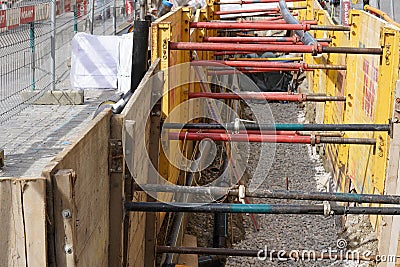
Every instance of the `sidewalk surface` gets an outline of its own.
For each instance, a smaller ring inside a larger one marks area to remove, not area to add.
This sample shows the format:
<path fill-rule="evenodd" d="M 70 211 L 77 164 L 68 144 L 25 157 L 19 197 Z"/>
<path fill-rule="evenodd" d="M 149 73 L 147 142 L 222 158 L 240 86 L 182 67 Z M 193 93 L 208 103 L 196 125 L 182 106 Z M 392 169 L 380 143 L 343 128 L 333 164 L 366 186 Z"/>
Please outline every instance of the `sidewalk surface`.
<path fill-rule="evenodd" d="M 0 149 L 4 149 L 5 157 L 5 165 L 0 171 L 0 177 L 40 177 L 42 169 L 61 151 L 66 147 L 69 146 L 84 128 L 92 119 L 95 112 L 99 104 L 114 94 L 114 91 L 90 90 L 85 90 L 85 103 L 82 105 L 66 106 L 50 105 L 33 105 L 26 108 L 21 113 L 5 123 L 0 125 Z"/>

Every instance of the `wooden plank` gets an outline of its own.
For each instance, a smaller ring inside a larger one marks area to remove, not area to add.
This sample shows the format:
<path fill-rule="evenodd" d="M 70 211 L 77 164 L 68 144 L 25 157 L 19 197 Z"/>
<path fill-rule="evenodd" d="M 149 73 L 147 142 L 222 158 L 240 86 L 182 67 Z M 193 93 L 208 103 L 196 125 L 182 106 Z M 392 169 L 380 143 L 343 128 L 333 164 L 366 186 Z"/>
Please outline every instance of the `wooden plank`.
<path fill-rule="evenodd" d="M 152 110 L 152 106 L 158 101 L 163 83 L 163 72 L 159 72 L 155 75 L 159 67 L 159 59 L 157 59 L 148 70 L 135 92 L 122 113 L 125 117 L 125 128 L 122 136 L 125 160 L 131 174 L 135 179 L 136 183 L 141 184 L 148 183 L 149 171 L 152 177 L 156 177 L 157 173 L 158 148 L 160 111 Z M 130 227 L 127 231 L 128 240 L 126 246 L 126 264 L 131 265 L 140 262 L 146 266 L 155 266 L 155 258 L 154 247 L 156 235 L 155 228 L 156 220 L 154 214 L 149 214 L 141 217 L 139 213 L 132 213 L 129 215 Z M 152 132 L 156 136 L 156 140 L 149 138 Z M 155 170 L 149 166 L 156 166 Z"/>
<path fill-rule="evenodd" d="M 74 232 L 75 248 L 74 252 L 78 266 L 108 266 L 109 226 L 109 185 L 108 162 L 108 145 L 110 126 L 111 110 L 108 109 L 99 114 L 87 127 L 83 134 L 74 141 L 73 145 L 62 152 L 44 169 L 43 174 L 49 181 L 52 187 L 53 176 L 58 170 L 65 169 L 71 169 L 75 171 L 76 175 L 76 179 L 73 184 L 74 188 L 75 217 L 77 222 Z M 48 225 L 53 225 L 55 219 L 59 215 L 54 213 L 49 219 Z M 48 234 L 49 244 L 56 234 L 54 229 Z M 50 257 L 58 258 L 51 254 L 52 247 L 50 249 Z M 53 244 L 53 251 L 59 244 Z M 53 195 L 49 202 L 53 201 Z"/>
<path fill-rule="evenodd" d="M 75 230 L 76 218 L 76 213 L 74 197 L 74 181 L 76 176 L 73 170 L 58 170 L 54 176 L 54 210 L 55 232 L 56 258 L 57 266 L 66 266 L 70 267 L 75 266 L 77 261 L 76 256 L 77 241 L 74 237 L 76 229 Z"/>
<path fill-rule="evenodd" d="M 186 266 L 195 267 L 199 266 L 198 265 L 198 255 L 182 254 L 179 257 L 178 264 Z M 184 236 L 183 245 L 185 247 L 197 247 L 197 237 L 192 235 L 185 234 Z"/>
<path fill-rule="evenodd" d="M 20 180 L 21 184 L 24 216 L 26 242 L 27 266 L 47 266 L 47 253 L 46 230 L 46 181 L 43 177 L 38 179 Z"/>
<path fill-rule="evenodd" d="M 6 180 L 0 180 L 0 223 L 1 227 L 0 236 L 1 243 L 0 256 L 0 266 L 26 266 L 27 262 L 26 255 L 24 226 L 22 202 L 21 184 L 8 179 Z"/>
<path fill-rule="evenodd" d="M 0 238 L 1 242 L 0 259 L 0 266 L 47 266 L 46 233 L 46 210 L 45 201 L 46 197 L 45 190 L 45 180 L 42 178 L 30 178 L 26 179 L 10 178 L 0 179 L 0 223 L 1 227 Z"/>
<path fill-rule="evenodd" d="M 389 153 L 389 157 L 387 169 L 385 188 L 385 195 L 392 195 L 396 194 L 397 187 L 400 187 L 399 175 L 400 165 L 400 123 L 393 123 L 392 137 L 390 141 Z M 389 250 L 394 250 L 393 245 L 395 244 L 391 244 L 391 239 L 393 224 L 394 216 L 382 216 L 382 223 L 380 224 L 379 249 L 379 253 L 382 255 L 389 255 Z M 397 82 L 395 97 L 400 97 L 400 81 Z M 395 117 L 395 111 L 392 116 Z"/>
<path fill-rule="evenodd" d="M 110 172 L 110 194 L 109 233 L 109 240 L 110 244 L 109 249 L 109 253 L 108 266 L 121 266 L 124 258 L 127 258 L 123 256 L 124 246 L 124 231 L 123 233 L 124 218 L 122 206 L 121 204 L 123 200 L 124 192 L 125 165 L 123 164 L 121 172 Z M 114 115 L 111 120 L 111 126 L 110 139 L 118 139 L 122 140 L 122 134 L 124 122 L 124 115 Z"/>

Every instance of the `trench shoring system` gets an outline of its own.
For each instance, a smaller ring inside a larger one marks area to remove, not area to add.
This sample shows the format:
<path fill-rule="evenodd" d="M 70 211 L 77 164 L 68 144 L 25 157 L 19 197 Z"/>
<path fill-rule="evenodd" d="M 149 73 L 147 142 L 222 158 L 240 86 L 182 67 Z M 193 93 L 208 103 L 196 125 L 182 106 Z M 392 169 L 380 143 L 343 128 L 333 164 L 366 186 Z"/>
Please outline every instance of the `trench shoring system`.
<path fill-rule="evenodd" d="M 326 105 L 325 112 L 332 111 L 333 107 L 343 109 L 335 111 L 345 115 L 344 108 L 351 109 L 355 96 L 351 94 L 321 94 L 313 86 L 313 92 L 309 94 L 297 93 L 288 88 L 285 92 L 243 92 L 235 90 L 212 92 L 206 81 L 208 78 L 221 79 L 238 73 L 259 74 L 274 72 L 290 72 L 296 75 L 300 72 L 308 72 L 309 78 L 322 72 L 339 74 L 351 78 L 345 71 L 349 71 L 349 61 L 358 56 L 367 56 L 381 61 L 386 65 L 397 64 L 390 57 L 390 45 L 370 46 L 353 45 L 359 40 L 351 41 L 351 36 L 356 36 L 355 25 L 344 25 L 323 24 L 323 11 L 319 11 L 317 18 L 309 17 L 316 3 L 312 1 L 280 0 L 243 0 L 231 2 L 208 2 L 205 10 L 199 10 L 194 21 L 191 21 L 188 9 L 180 10 L 182 22 L 174 23 L 171 18 L 160 19 L 152 25 L 153 37 L 152 58 L 161 58 L 161 69 L 165 70 L 173 64 L 190 62 L 190 68 L 206 70 L 197 84 L 186 89 L 186 99 L 216 99 L 237 107 L 237 102 L 247 100 L 254 101 L 303 102 Z M 252 257 L 258 256 L 258 251 L 229 249 L 224 247 L 224 241 L 214 242 L 214 248 L 179 247 L 177 243 L 178 233 L 181 226 L 183 213 L 213 213 L 216 222 L 224 224 L 214 226 L 214 239 L 226 235 L 226 214 L 233 213 L 268 214 L 302 214 L 330 216 L 352 214 L 387 215 L 400 215 L 400 195 L 367 194 L 292 191 L 286 190 L 261 190 L 251 191 L 240 183 L 240 177 L 236 177 L 238 184 L 231 186 L 216 186 L 200 187 L 192 186 L 192 181 L 182 185 L 138 184 L 136 190 L 141 191 L 163 193 L 181 193 L 185 195 L 217 195 L 237 197 L 242 203 L 187 203 L 183 201 L 145 202 L 124 202 L 125 210 L 129 212 L 178 212 L 176 223 L 172 225 L 172 240 L 168 246 L 155 246 L 155 252 L 166 254 L 165 264 L 173 264 L 173 254 L 189 254 L 232 255 Z M 299 144 L 326 144 L 329 149 L 340 150 L 345 147 L 348 156 L 352 148 L 361 146 L 365 149 L 377 151 L 382 148 L 385 141 L 381 136 L 392 136 L 397 126 L 396 121 L 390 120 L 390 115 L 376 123 L 355 123 L 344 115 L 340 123 L 323 118 L 321 123 L 303 124 L 266 124 L 229 122 L 225 123 L 216 123 L 220 116 L 214 105 L 208 104 L 214 122 L 210 123 L 195 121 L 184 123 L 169 121 L 161 125 L 168 133 L 164 136 L 168 142 L 179 140 L 183 142 L 207 140 L 221 142 L 228 151 L 238 142 L 286 143 Z M 288 204 L 251 204 L 247 198 L 261 198 L 323 201 L 320 205 Z M 257 3 L 279 3 L 279 8 L 219 11 L 220 6 L 230 3 L 239 5 Z M 163 116 L 168 116 L 177 103 L 170 91 L 162 101 Z M 248 55 L 265 52 L 276 53 L 300 53 L 304 55 L 281 58 L 269 57 L 242 57 Z M 287 31 L 286 36 L 254 36 L 253 31 Z M 348 36 L 347 46 L 338 46 L 338 37 L 334 34 Z M 174 27 L 180 23 L 181 39 L 174 38 Z M 356 260 L 377 261 L 377 257 L 373 256 L 354 259 Z M 343 137 L 350 132 L 360 135 L 357 137 Z M 238 163 L 229 156 L 228 162 L 234 165 Z M 171 175 L 175 171 L 167 168 L 166 175 Z M 229 19 L 219 19 L 220 15 L 229 15 Z M 348 206 L 348 202 L 357 203 L 361 206 Z M 257 230 L 257 221 L 253 215 L 252 220 Z M 296 2 L 288 9 L 286 2 Z M 258 21 L 248 18 L 262 16 Z M 173 78 L 167 76 L 165 85 Z M 393 104 L 387 108 L 390 112 Z M 295 19 L 301 15 L 302 20 Z"/>

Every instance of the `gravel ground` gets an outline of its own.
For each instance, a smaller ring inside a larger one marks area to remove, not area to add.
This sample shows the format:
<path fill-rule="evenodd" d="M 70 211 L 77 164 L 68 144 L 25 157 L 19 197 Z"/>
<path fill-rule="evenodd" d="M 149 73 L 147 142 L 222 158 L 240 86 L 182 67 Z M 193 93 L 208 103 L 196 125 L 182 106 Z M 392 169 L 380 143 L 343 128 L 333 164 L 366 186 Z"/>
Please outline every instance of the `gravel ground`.
<path fill-rule="evenodd" d="M 375 253 L 377 242 L 367 217 L 353 216 L 348 218 L 345 228 L 338 224 L 336 218 L 317 215 L 258 215 L 260 230 L 256 233 L 248 215 L 244 217 L 245 238 L 234 245 L 234 248 L 249 249 L 261 249 L 276 250 L 295 251 L 312 250 L 318 252 L 325 250 L 332 250 L 341 249 L 341 244 L 345 243 L 347 249 L 364 251 L 368 249 Z M 324 170 L 320 159 L 311 146 L 298 144 L 277 144 L 275 155 L 274 164 L 267 174 L 266 178 L 259 188 L 264 189 L 286 189 L 288 183 L 289 190 L 320 191 L 325 191 L 329 183 L 330 177 Z M 264 261 L 254 258 L 229 257 L 226 266 L 370 266 L 365 263 L 361 263 L 338 261 L 295 261 L 291 260 L 285 261 L 272 260 L 268 258 Z M 302 109 L 296 104 L 289 104 L 269 103 L 276 123 L 293 123 L 305 121 Z M 252 154 L 247 170 L 251 177 L 258 162 L 258 153 L 260 144 L 251 143 Z M 298 201 L 283 200 L 253 199 L 254 203 L 285 203 L 299 204 Z M 263 104 L 253 104 L 251 109 L 267 109 Z M 303 201 L 302 204 L 316 204 L 319 202 Z"/>
<path fill-rule="evenodd" d="M 326 217 L 319 215 L 256 215 L 260 229 L 256 232 L 249 215 L 235 214 L 228 216 L 228 233 L 227 246 L 239 249 L 265 249 L 278 251 L 283 250 L 287 252 L 299 251 L 300 255 L 304 250 L 308 251 L 323 252 L 330 249 L 333 253 L 343 251 L 357 251 L 361 253 L 368 250 L 374 255 L 377 250 L 377 240 L 367 216 L 348 216 L 344 226 L 340 217 Z M 261 172 L 263 182 L 259 185 L 259 189 L 282 189 L 312 191 L 327 191 L 332 183 L 331 176 L 325 172 L 321 159 L 315 148 L 308 145 L 294 144 L 277 144 L 272 166 L 268 172 Z M 375 266 L 366 262 L 320 260 L 314 261 L 302 260 L 296 261 L 292 260 L 282 261 L 275 259 L 260 260 L 256 258 L 244 257 L 228 257 L 226 266 L 366 266 Z M 213 216 L 209 214 L 191 214 L 189 218 L 186 233 L 198 236 L 198 247 L 212 247 Z M 296 104 L 268 103 L 276 123 L 305 123 L 304 109 Z M 268 159 L 264 156 L 260 156 L 261 143 L 251 143 L 249 160 L 246 171 L 246 177 L 256 177 L 252 180 L 259 181 L 260 175 L 255 174 L 257 164 L 268 166 Z M 252 110 L 259 110 L 258 120 L 265 122 L 270 119 L 268 106 L 261 103 L 255 103 L 244 109 L 243 118 L 252 120 Z M 252 203 L 313 204 L 322 204 L 321 202 L 311 201 L 279 200 L 263 199 L 253 199 Z M 213 167 L 205 172 L 203 178 L 204 183 L 211 182 L 206 177 L 215 177 L 213 170 L 219 169 L 218 163 L 214 163 Z M 250 179 L 249 186 L 253 184 Z"/>

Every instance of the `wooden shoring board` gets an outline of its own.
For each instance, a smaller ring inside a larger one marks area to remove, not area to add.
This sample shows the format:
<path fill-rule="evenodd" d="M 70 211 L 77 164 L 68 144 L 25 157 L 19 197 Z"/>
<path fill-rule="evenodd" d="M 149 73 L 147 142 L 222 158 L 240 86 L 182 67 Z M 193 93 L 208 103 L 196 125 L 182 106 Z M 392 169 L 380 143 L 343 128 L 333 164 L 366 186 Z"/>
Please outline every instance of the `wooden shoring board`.
<path fill-rule="evenodd" d="M 0 181 L 0 223 L 1 227 L 0 236 L 1 243 L 0 258 L 0 266 L 47 266 L 46 228 L 46 207 L 45 203 L 46 197 L 46 181 L 42 178 L 19 179 L 15 178 L 2 178 Z"/>
<path fill-rule="evenodd" d="M 58 199 L 62 199 L 67 185 L 72 186 L 68 190 L 72 191 L 73 221 L 72 235 L 73 245 L 72 249 L 74 256 L 73 263 L 77 266 L 108 266 L 109 228 L 109 180 L 108 157 L 111 110 L 107 109 L 101 113 L 89 123 L 84 131 L 74 142 L 51 161 L 41 173 L 48 181 L 49 194 L 47 204 L 49 212 L 48 221 L 48 241 L 50 246 L 49 251 L 49 261 L 57 266 L 59 262 L 65 262 L 65 254 L 64 247 L 56 243 L 57 237 L 65 233 L 66 229 L 63 224 L 55 224 L 62 216 L 57 209 L 59 205 Z M 72 170 L 75 177 L 67 184 L 58 182 L 56 174 L 61 170 Z"/>

